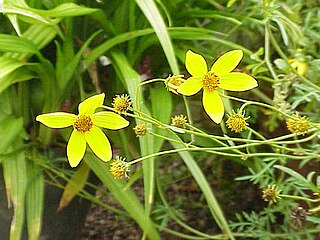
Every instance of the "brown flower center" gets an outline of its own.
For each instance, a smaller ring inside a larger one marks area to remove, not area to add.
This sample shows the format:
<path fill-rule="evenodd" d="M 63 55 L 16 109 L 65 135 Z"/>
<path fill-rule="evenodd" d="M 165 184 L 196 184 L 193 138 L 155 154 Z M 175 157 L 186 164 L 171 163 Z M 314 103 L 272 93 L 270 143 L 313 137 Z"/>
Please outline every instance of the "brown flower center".
<path fill-rule="evenodd" d="M 83 133 L 90 131 L 91 127 L 92 129 L 93 123 L 90 117 L 91 116 L 81 115 L 80 115 L 76 120 L 74 123 L 74 130 L 75 128 L 78 132 Z"/>
<path fill-rule="evenodd" d="M 210 71 L 204 76 L 203 83 L 203 85 L 206 90 L 211 92 L 217 89 L 220 83 L 220 80 L 218 76 L 214 73 Z"/>

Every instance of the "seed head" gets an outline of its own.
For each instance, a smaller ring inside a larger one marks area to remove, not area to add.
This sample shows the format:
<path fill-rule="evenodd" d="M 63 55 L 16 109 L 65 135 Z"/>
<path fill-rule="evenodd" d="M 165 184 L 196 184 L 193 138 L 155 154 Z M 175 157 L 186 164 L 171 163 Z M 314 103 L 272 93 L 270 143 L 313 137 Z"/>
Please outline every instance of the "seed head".
<path fill-rule="evenodd" d="M 137 124 L 133 129 L 134 130 L 137 137 L 142 137 L 146 135 L 148 131 L 148 129 L 145 123 L 139 123 L 141 124 Z"/>
<path fill-rule="evenodd" d="M 298 228 L 302 228 L 303 226 L 306 221 L 306 216 L 307 214 L 305 209 L 301 207 L 297 207 L 291 210 L 290 220 L 294 226 Z"/>
<path fill-rule="evenodd" d="M 277 199 L 280 199 L 280 190 L 278 190 L 277 186 L 273 185 L 272 187 L 268 186 L 269 187 L 261 192 L 263 193 L 262 198 L 263 200 L 269 203 L 269 205 L 273 205 L 272 204 L 277 202 Z"/>
<path fill-rule="evenodd" d="M 125 163 L 125 159 L 122 158 L 117 156 L 115 159 L 114 158 L 110 164 L 110 166 L 109 170 L 114 177 L 116 179 L 129 178 L 128 173 L 130 171 L 129 166 L 130 166 L 126 161 Z"/>
<path fill-rule="evenodd" d="M 117 112 L 119 114 L 123 114 L 127 112 L 131 105 L 131 102 L 129 96 L 125 94 L 121 94 L 123 95 L 116 95 L 113 99 L 112 105 L 114 108 L 115 112 Z"/>
<path fill-rule="evenodd" d="M 173 117 L 172 116 L 172 120 L 171 125 L 176 127 L 183 128 L 184 128 L 186 123 L 187 123 L 187 118 L 185 116 L 181 115 L 177 115 Z"/>
<path fill-rule="evenodd" d="M 286 120 L 286 124 L 289 131 L 293 133 L 302 134 L 306 133 L 310 128 L 310 123 L 306 116 L 300 116 L 297 114 L 292 114 L 291 117 Z"/>
<path fill-rule="evenodd" d="M 228 116 L 228 120 L 226 122 L 227 126 L 230 130 L 235 132 L 238 133 L 246 129 L 248 125 L 249 124 L 245 121 L 249 118 L 248 117 L 246 118 L 242 112 L 238 111 L 237 113 L 234 112 Z"/>

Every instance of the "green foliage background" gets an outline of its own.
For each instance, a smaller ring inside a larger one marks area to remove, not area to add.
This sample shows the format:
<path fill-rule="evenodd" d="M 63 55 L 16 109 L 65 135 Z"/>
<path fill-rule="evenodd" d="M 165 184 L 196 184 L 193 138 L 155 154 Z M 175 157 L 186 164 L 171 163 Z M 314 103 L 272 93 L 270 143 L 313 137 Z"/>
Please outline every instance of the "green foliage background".
<path fill-rule="evenodd" d="M 225 125 L 218 126 L 197 111 L 199 100 L 196 96 L 193 100 L 169 94 L 162 83 L 140 85 L 147 79 L 158 78 L 165 79 L 170 74 L 188 74 L 184 67 L 185 53 L 189 48 L 205 56 L 210 65 L 221 53 L 233 49 L 242 49 L 245 55 L 239 68 L 255 77 L 259 83 L 259 88 L 249 92 L 232 94 L 233 96 L 269 104 L 280 110 L 283 114 L 277 114 L 272 110 L 253 106 L 246 109 L 251 127 L 267 138 L 288 134 L 283 128 L 284 118 L 297 110 L 315 123 L 319 122 L 319 110 L 320 90 L 319 81 L 320 63 L 319 34 L 320 10 L 319 1 L 230 0 L 226 1 L 198 0 L 137 0 L 109 1 L 17 0 L 5 0 L 0 3 L 0 105 L 0 162 L 5 180 L 8 202 L 14 211 L 9 239 L 21 239 L 24 224 L 28 229 L 28 239 L 40 239 L 45 182 L 62 187 L 57 179 L 69 180 L 78 170 L 70 170 L 64 157 L 56 156 L 57 149 L 64 149 L 70 130 L 62 130 L 57 133 L 34 121 L 37 114 L 64 110 L 75 113 L 77 104 L 87 97 L 102 91 L 106 93 L 106 103 L 110 104 L 116 94 L 129 93 L 134 108 L 165 124 L 170 124 L 171 116 L 176 113 L 188 115 L 188 121 L 215 135 L 227 136 Z M 293 236 L 293 228 L 287 224 L 275 226 L 275 215 L 280 212 L 288 221 L 290 208 L 297 204 L 294 200 L 280 201 L 276 209 L 268 209 L 258 213 L 238 213 L 238 222 L 228 222 L 198 159 L 200 153 L 184 151 L 178 153 L 205 198 L 204 203 L 221 232 L 214 235 L 209 235 L 192 228 L 182 220 L 167 200 L 159 171 L 158 157 L 152 155 L 168 147 L 163 139 L 150 134 L 142 138 L 135 138 L 132 127 L 141 120 L 130 118 L 131 126 L 119 132 L 108 131 L 107 135 L 111 138 L 114 148 L 129 160 L 151 155 L 141 163 L 142 171 L 133 172 L 130 181 L 115 180 L 108 170 L 108 165 L 98 160 L 89 152 L 85 157 L 86 168 L 90 168 L 105 185 L 126 212 L 114 210 L 135 220 L 144 233 L 144 238 L 160 240 L 162 232 L 168 232 L 181 238 L 194 239 L 234 239 L 238 237 L 279 239 Z M 319 193 L 320 178 L 318 133 L 316 129 L 313 134 L 299 137 L 290 134 L 291 139 L 310 139 L 293 147 L 295 151 L 309 154 L 299 160 L 299 166 L 313 166 L 313 171 L 308 171 L 305 177 L 290 168 L 289 162 L 294 161 L 283 149 L 281 157 L 267 155 L 271 148 L 255 145 L 248 147 L 248 153 L 262 153 L 246 161 L 237 157 L 215 153 L 212 161 L 232 161 L 248 169 L 238 180 L 247 180 L 264 188 L 275 183 L 282 189 L 282 193 L 310 197 L 307 192 Z M 314 233 L 319 233 L 319 214 L 308 217 L 308 223 L 304 229 L 296 231 L 293 239 L 312 239 Z M 153 216 L 160 206 L 165 208 L 167 215 L 188 230 L 188 234 L 171 230 Z M 222 144 L 211 139 L 196 137 L 193 143 L 201 147 L 227 145 L 228 141 Z M 143 179 L 144 201 L 140 200 L 130 187 L 138 179 Z M 306 64 L 308 70 L 300 76 L 290 65 L 290 61 Z M 81 182 L 74 182 L 79 188 L 74 192 L 96 203 L 100 201 L 83 191 Z M 150 132 L 167 135 L 162 128 L 149 124 Z M 240 107 L 240 102 L 227 102 L 227 112 Z M 172 150 L 184 147 L 182 143 L 170 142 Z M 251 132 L 242 134 L 237 138 L 251 139 Z M 177 162 L 178 155 L 169 159 Z M 280 146 L 288 146 L 288 141 Z M 308 205 L 311 209 L 317 205 Z"/>

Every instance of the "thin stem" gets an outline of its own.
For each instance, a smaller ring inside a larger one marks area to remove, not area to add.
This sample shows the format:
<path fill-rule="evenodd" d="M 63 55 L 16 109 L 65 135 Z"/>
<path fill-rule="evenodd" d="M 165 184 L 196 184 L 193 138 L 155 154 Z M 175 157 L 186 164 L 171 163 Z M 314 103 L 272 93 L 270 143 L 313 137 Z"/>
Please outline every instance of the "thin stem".
<path fill-rule="evenodd" d="M 316 199 L 312 199 L 300 196 L 296 196 L 290 195 L 280 194 L 279 197 L 284 198 L 288 198 L 292 199 L 301 200 L 309 202 L 320 202 L 320 198 Z"/>

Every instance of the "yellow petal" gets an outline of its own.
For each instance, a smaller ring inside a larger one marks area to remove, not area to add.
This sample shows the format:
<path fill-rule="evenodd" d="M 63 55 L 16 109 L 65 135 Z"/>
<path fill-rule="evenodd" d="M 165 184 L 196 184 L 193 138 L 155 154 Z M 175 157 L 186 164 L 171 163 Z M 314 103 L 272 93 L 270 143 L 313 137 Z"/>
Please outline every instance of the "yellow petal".
<path fill-rule="evenodd" d="M 202 77 L 190 77 L 177 89 L 178 93 L 188 96 L 194 95 L 195 94 L 200 91 L 203 86 L 202 81 Z"/>
<path fill-rule="evenodd" d="M 112 112 L 108 112 L 104 111 L 105 112 L 99 112 L 92 115 L 91 117 L 94 125 L 105 128 L 115 130 L 123 128 L 128 126 L 129 124 L 129 122 L 118 114 Z"/>
<path fill-rule="evenodd" d="M 226 90 L 233 91 L 244 91 L 257 87 L 258 85 L 257 81 L 252 77 L 244 73 L 232 72 L 233 73 L 228 73 L 223 75 L 219 75 L 220 83 L 219 87 Z"/>
<path fill-rule="evenodd" d="M 206 112 L 213 121 L 218 124 L 220 123 L 224 115 L 224 108 L 222 100 L 219 95 L 218 91 L 209 92 L 209 91 L 204 90 L 203 95 L 203 105 Z"/>
<path fill-rule="evenodd" d="M 35 119 L 48 127 L 53 128 L 61 128 L 68 127 L 73 125 L 76 119 L 76 115 L 68 113 L 62 112 L 57 112 L 53 113 L 43 114 L 37 116 Z"/>
<path fill-rule="evenodd" d="M 79 112 L 79 115 L 92 115 L 98 107 L 102 106 L 104 101 L 105 95 L 106 94 L 102 93 L 98 95 L 95 95 L 86 99 L 82 102 L 80 103 L 78 108 Z"/>
<path fill-rule="evenodd" d="M 71 167 L 75 167 L 79 164 L 83 157 L 85 153 L 86 147 L 86 141 L 84 135 L 76 131 L 73 131 L 68 142 L 67 149 L 67 155 L 69 163 Z"/>
<path fill-rule="evenodd" d="M 230 51 L 222 55 L 213 65 L 211 69 L 211 71 L 217 74 L 218 75 L 228 73 L 235 69 L 241 60 L 243 56 L 243 54 L 242 50 L 232 50 L 234 51 Z"/>
<path fill-rule="evenodd" d="M 102 130 L 95 126 L 94 125 L 90 131 L 91 132 L 86 133 L 85 136 L 87 142 L 92 150 L 98 157 L 104 161 L 109 161 L 112 157 L 112 150 L 109 141 L 105 135 L 102 131 Z"/>
<path fill-rule="evenodd" d="M 186 54 L 186 59 L 185 64 L 186 68 L 191 75 L 194 76 L 204 76 L 208 71 L 207 64 L 204 58 L 199 54 L 195 53 L 190 50 L 188 50 Z"/>

